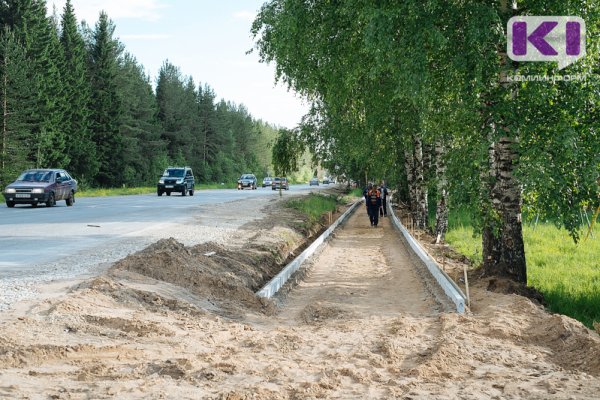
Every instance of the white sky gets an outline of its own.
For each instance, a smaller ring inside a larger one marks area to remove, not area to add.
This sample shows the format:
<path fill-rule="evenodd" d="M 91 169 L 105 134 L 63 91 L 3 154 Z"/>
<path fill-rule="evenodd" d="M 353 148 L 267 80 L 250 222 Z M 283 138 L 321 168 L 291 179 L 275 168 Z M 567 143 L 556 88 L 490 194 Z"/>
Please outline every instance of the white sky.
<path fill-rule="evenodd" d="M 71 0 L 79 21 L 84 20 L 93 28 L 102 9 L 116 25 L 115 35 L 146 69 L 155 84 L 160 66 L 167 60 L 179 68 L 184 76 L 192 76 L 196 84 L 208 84 L 215 90 L 217 97 L 245 105 L 253 116 L 276 125 L 292 128 L 298 124 L 302 115 L 306 113 L 308 106 L 281 84 L 274 85 L 274 66 L 259 63 L 257 54 L 246 54 L 253 46 L 250 31 L 251 23 L 264 0 Z M 47 0 L 49 13 L 56 5 L 58 14 L 62 14 L 65 0 Z"/>

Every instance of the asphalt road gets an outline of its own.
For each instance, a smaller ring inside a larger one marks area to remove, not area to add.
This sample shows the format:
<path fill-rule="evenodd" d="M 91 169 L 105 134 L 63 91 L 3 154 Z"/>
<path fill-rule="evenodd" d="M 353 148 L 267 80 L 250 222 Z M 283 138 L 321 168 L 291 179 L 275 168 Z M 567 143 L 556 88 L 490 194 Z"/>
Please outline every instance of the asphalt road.
<path fill-rule="evenodd" d="M 160 225 L 166 222 L 178 221 L 182 222 L 191 217 L 191 212 L 196 206 L 234 201 L 257 196 L 279 196 L 278 191 L 274 191 L 269 188 L 260 188 L 256 190 L 206 190 L 196 191 L 194 196 L 166 195 L 159 197 L 155 194 L 147 195 L 77 198 L 74 207 L 67 207 L 64 201 L 58 202 L 57 206 L 50 208 L 42 206 L 35 208 L 28 205 L 18 205 L 13 208 L 7 208 L 4 204 L 0 205 L 0 279 L 11 276 L 19 275 L 32 267 L 57 260 L 71 255 L 81 250 L 92 249 L 120 237 L 140 231 L 151 229 L 160 229 Z M 322 189 L 329 186 L 312 187 L 306 185 L 291 185 L 289 191 L 284 194 L 307 193 L 311 190 Z"/>

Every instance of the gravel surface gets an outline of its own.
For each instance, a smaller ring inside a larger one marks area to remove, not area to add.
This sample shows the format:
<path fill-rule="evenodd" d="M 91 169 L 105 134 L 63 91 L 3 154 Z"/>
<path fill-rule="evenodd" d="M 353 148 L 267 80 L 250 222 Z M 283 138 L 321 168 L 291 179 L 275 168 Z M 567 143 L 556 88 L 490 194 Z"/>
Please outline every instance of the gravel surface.
<path fill-rule="evenodd" d="M 237 237 L 252 233 L 238 230 L 243 226 L 264 217 L 262 210 L 267 202 L 262 198 L 250 198 L 243 200 L 207 206 L 195 207 L 186 220 L 178 223 L 171 222 L 152 226 L 134 235 L 127 235 L 117 238 L 105 245 L 87 249 L 71 256 L 37 266 L 35 275 L 0 279 L 0 311 L 9 309 L 15 302 L 36 297 L 38 293 L 37 286 L 59 280 L 93 276 L 104 271 L 113 263 L 130 254 L 134 253 L 163 238 L 173 238 L 187 246 L 212 241 L 222 245 Z M 279 201 L 273 198 L 270 202 Z"/>

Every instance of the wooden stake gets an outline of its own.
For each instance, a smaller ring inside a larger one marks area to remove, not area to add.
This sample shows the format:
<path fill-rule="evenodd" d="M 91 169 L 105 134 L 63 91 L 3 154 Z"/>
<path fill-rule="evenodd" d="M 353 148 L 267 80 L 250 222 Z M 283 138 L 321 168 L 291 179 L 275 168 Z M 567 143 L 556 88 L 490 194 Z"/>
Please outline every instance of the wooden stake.
<path fill-rule="evenodd" d="M 467 268 L 465 264 L 464 267 L 464 276 L 466 292 L 467 300 L 467 305 L 470 309 L 470 301 L 469 288 L 468 279 Z"/>

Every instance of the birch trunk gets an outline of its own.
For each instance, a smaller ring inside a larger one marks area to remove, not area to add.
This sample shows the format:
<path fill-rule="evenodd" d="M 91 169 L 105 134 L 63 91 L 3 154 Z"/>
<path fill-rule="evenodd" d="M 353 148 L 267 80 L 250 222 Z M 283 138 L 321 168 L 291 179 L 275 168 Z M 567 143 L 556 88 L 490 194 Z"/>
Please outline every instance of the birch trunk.
<path fill-rule="evenodd" d="M 501 213 L 499 209 L 501 202 L 498 196 L 499 192 L 496 187 L 497 176 L 496 149 L 496 144 L 491 141 L 491 132 L 487 136 L 487 140 L 491 142 L 488 148 L 488 164 L 480 171 L 481 189 L 481 209 L 483 217 L 482 242 L 482 254 L 484 271 L 489 275 L 495 274 L 496 268 L 500 261 L 500 247 L 501 243 L 499 239 L 500 224 L 499 217 Z M 493 131 L 494 126 L 490 127 Z"/>
<path fill-rule="evenodd" d="M 428 212 L 427 197 L 427 189 L 425 185 L 422 141 L 420 137 L 416 136 L 413 141 L 414 145 L 414 175 L 415 185 L 416 207 L 414 218 L 418 228 L 422 229 L 426 229 L 427 225 Z"/>
<path fill-rule="evenodd" d="M 502 137 L 499 142 L 497 148 L 498 178 L 500 193 L 502 220 L 501 231 L 500 262 L 498 266 L 499 274 L 510 277 L 519 282 L 527 283 L 526 264 L 522 228 L 521 208 L 522 204 L 522 189 L 513 174 L 518 161 L 518 153 L 513 149 L 517 141 L 507 137 Z"/>
<path fill-rule="evenodd" d="M 445 240 L 445 236 L 448 226 L 448 193 L 446 173 L 446 167 L 444 157 L 445 157 L 446 149 L 444 145 L 438 141 L 435 145 L 435 161 L 437 184 L 438 199 L 436 211 L 436 221 L 435 232 L 434 232 L 436 239 L 435 243 L 438 244 Z"/>
<path fill-rule="evenodd" d="M 409 202 L 410 214 L 414 216 L 416 212 L 416 204 L 417 204 L 415 188 L 414 169 L 414 159 L 412 150 L 404 150 L 404 160 L 407 179 Z"/>

